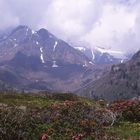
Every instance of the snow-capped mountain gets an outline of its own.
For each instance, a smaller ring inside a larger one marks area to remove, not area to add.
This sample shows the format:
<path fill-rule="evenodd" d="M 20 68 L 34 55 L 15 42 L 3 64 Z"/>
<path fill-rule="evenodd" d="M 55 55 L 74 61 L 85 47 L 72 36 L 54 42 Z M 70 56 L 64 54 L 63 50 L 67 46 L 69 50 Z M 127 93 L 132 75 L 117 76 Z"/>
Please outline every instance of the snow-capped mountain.
<path fill-rule="evenodd" d="M 87 65 L 92 65 L 89 63 L 90 59 L 88 58 L 82 53 L 81 52 L 74 49 L 68 44 L 65 42 L 59 39 L 50 33 L 45 29 L 41 29 L 38 31 L 34 31 L 29 28 L 25 26 L 19 26 L 10 33 L 7 37 L 2 39 L 0 43 L 0 51 L 1 49 L 0 56 L 2 58 L 0 61 L 6 61 L 10 60 L 19 52 L 20 52 L 27 55 L 28 56 L 35 56 L 38 58 L 40 58 L 40 61 L 42 65 L 48 64 L 47 66 L 53 65 L 55 62 L 55 65 L 61 66 L 69 63 L 70 64 L 75 64 L 83 66 L 86 62 Z M 10 55 L 7 56 L 7 53 L 8 54 Z"/>
<path fill-rule="evenodd" d="M 109 49 L 107 49 L 95 46 L 96 47 L 89 47 L 90 45 L 83 43 L 79 42 L 81 43 L 71 43 L 74 48 L 80 51 L 86 55 L 89 59 L 91 59 L 94 64 L 115 64 L 124 62 L 130 58 L 126 57 L 124 53 L 120 51 L 116 51 Z"/>
<path fill-rule="evenodd" d="M 26 26 L 19 26 L 13 30 L 8 35 L 1 39 L 0 44 L 0 80 L 4 82 L 23 89 L 52 90 L 57 90 L 65 91 L 69 90 L 71 91 L 81 85 L 84 81 L 88 80 L 88 81 L 92 78 L 97 77 L 98 73 L 102 73 L 101 69 L 96 71 L 95 66 L 87 56 L 80 51 L 74 48 L 67 43 L 61 40 L 49 32 L 45 29 L 41 29 L 37 31 L 35 31 Z M 91 72 L 94 70 L 94 73 Z"/>
<path fill-rule="evenodd" d="M 49 32 L 49 31 L 45 29 L 41 29 L 37 31 L 35 31 L 26 26 L 19 26 L 10 32 L 2 33 L 0 39 L 0 81 L 8 85 L 19 89 L 30 90 L 42 90 L 61 91 L 65 92 L 66 90 L 71 92 L 92 81 L 99 79 L 105 72 L 109 70 L 111 64 L 119 63 L 123 60 L 118 58 L 113 55 L 118 52 L 103 49 L 98 47 L 93 49 L 88 49 L 86 45 L 84 47 L 72 45 L 70 45 Z"/>

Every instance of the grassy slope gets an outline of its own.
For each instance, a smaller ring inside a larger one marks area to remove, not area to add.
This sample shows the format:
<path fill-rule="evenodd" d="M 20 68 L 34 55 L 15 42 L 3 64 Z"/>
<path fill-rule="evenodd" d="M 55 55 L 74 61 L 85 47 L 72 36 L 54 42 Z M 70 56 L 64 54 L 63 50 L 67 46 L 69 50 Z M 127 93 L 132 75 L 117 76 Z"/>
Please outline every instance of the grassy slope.
<path fill-rule="evenodd" d="M 3 130 L 7 133 L 3 137 L 0 128 L 0 135 L 2 140 L 10 140 L 15 139 L 14 136 L 16 137 L 16 131 L 21 132 L 21 139 L 26 137 L 35 140 L 41 139 L 42 133 L 46 133 L 49 137 L 49 139 L 54 140 L 70 140 L 74 136 L 79 134 L 83 134 L 82 140 L 91 140 L 95 139 L 95 134 L 98 138 L 98 134 L 95 133 L 100 133 L 109 140 L 109 137 L 114 137 L 115 140 L 117 136 L 120 140 L 124 139 L 128 139 L 137 140 L 140 136 L 140 123 L 134 123 L 123 121 L 124 122 L 119 122 L 112 127 L 107 126 L 101 126 L 98 128 L 98 124 L 101 120 L 97 119 L 102 117 L 102 113 L 105 108 L 106 103 L 104 102 L 94 101 L 68 94 L 58 94 L 42 96 L 22 94 L 0 94 L 0 114 L 1 112 L 0 119 L 0 126 L 7 127 Z M 97 116 L 94 116 L 95 113 L 94 110 L 98 110 Z M 99 128 L 99 132 L 95 132 L 97 131 L 93 130 Z M 101 137 L 97 139 L 102 139 Z M 21 129 L 21 131 L 18 130 Z"/>
<path fill-rule="evenodd" d="M 122 139 L 127 139 L 132 140 L 130 139 L 138 140 L 136 139 L 140 138 L 140 123 L 135 123 L 129 122 L 125 121 L 127 122 L 120 122 L 113 127 L 110 131 L 112 133 L 116 133 L 119 138 Z"/>

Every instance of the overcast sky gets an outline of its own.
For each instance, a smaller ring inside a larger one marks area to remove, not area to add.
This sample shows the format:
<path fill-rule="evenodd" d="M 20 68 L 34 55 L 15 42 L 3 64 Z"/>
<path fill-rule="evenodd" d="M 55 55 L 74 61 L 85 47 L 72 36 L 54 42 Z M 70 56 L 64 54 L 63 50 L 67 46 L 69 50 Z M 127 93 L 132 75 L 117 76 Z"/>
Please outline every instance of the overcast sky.
<path fill-rule="evenodd" d="M 90 47 L 99 46 L 106 48 L 112 48 L 113 50 L 117 50 L 127 52 L 131 52 L 140 49 L 140 0 L 0 0 L 0 30 L 19 25 L 27 25 L 36 30 L 43 27 L 47 29 L 51 32 L 56 35 L 60 38 L 66 40 L 86 42 Z"/>

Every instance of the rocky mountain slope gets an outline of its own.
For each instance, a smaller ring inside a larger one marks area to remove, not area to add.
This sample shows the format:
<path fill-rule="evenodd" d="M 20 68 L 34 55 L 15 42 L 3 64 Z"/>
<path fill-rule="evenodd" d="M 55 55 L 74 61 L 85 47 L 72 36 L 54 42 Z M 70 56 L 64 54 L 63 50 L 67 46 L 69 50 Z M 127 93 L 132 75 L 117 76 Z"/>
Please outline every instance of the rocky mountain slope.
<path fill-rule="evenodd" d="M 92 98 L 101 98 L 113 100 L 116 99 L 129 98 L 133 97 L 140 96 L 140 51 L 133 56 L 131 60 L 125 63 L 120 64 L 116 65 L 113 65 L 110 71 L 101 78 L 100 79 L 96 81 L 86 85 L 82 88 L 78 90 L 79 94 L 85 96 Z"/>
<path fill-rule="evenodd" d="M 33 90 L 66 91 L 72 91 L 78 87 L 82 86 L 83 84 L 88 82 L 92 79 L 97 79 L 101 76 L 103 72 L 103 68 L 95 66 L 91 60 L 81 52 L 75 49 L 71 46 L 65 42 L 56 37 L 45 29 L 41 29 L 37 31 L 35 31 L 26 26 L 19 26 L 14 29 L 11 33 L 7 34 L 3 37 L 1 37 L 0 44 L 0 80 L 10 85 L 19 89 L 29 90 Z"/>

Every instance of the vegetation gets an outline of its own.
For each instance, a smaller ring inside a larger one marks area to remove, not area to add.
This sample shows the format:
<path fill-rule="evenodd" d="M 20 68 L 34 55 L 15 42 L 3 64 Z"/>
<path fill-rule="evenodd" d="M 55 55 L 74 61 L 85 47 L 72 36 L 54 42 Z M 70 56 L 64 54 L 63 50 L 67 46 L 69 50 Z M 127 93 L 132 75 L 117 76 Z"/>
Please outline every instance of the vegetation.
<path fill-rule="evenodd" d="M 137 99 L 133 100 L 125 101 L 114 102 L 109 104 L 102 100 L 96 101 L 90 100 L 71 94 L 39 94 L 41 95 L 33 94 L 19 94 L 9 93 L 5 94 L 1 93 L 0 96 L 0 139 L 3 140 L 65 140 L 118 140 L 131 140 L 138 140 L 140 137 L 140 114 L 139 116 L 140 101 Z M 131 103 L 131 105 L 127 105 Z M 133 111 L 130 113 L 129 111 Z M 129 113 L 131 114 L 129 117 Z"/>

